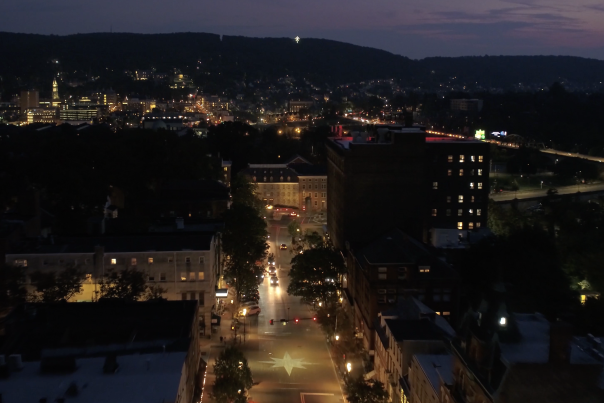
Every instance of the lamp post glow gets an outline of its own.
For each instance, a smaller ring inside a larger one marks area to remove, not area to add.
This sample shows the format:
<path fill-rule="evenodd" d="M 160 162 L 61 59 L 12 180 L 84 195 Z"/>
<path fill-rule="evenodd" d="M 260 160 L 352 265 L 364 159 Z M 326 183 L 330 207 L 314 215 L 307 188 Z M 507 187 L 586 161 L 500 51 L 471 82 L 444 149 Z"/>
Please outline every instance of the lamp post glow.
<path fill-rule="evenodd" d="M 301 37 L 297 36 L 293 39 L 297 42 L 295 43 L 299 43 L 300 39 L 300 38 Z"/>
<path fill-rule="evenodd" d="M 349 373 L 351 372 L 352 366 L 350 362 L 349 361 L 346 365 L 347 371 Z"/>
<path fill-rule="evenodd" d="M 246 327 L 246 319 L 245 321 L 246 317 L 247 309 L 245 308 L 243 309 L 244 325 L 244 334 L 243 341 L 245 344 Z"/>
<path fill-rule="evenodd" d="M 335 335 L 335 340 L 338 341 L 340 337 L 339 335 Z"/>

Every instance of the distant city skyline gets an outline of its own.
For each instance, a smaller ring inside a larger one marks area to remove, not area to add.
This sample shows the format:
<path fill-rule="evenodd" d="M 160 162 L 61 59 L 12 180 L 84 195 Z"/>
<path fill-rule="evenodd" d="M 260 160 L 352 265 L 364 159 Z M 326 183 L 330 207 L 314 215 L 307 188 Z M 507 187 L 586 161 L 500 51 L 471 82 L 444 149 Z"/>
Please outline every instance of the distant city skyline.
<path fill-rule="evenodd" d="M 39 0 L 5 0 L 0 7 L 0 30 L 11 32 L 64 35 L 80 33 L 105 32 L 162 33 L 181 32 L 199 32 L 256 37 L 278 37 L 323 38 L 382 49 L 415 59 L 433 56 L 508 55 L 568 55 L 604 59 L 604 5 L 595 0 L 575 0 L 572 4 L 559 0 L 461 0 L 452 3 L 433 0 L 382 0 L 375 2 L 356 0 L 307 1 L 261 0 L 224 0 L 218 3 L 205 0 L 185 0 L 170 4 L 156 0 L 107 1 L 91 3 L 72 0 L 55 0 L 52 4 Z"/>

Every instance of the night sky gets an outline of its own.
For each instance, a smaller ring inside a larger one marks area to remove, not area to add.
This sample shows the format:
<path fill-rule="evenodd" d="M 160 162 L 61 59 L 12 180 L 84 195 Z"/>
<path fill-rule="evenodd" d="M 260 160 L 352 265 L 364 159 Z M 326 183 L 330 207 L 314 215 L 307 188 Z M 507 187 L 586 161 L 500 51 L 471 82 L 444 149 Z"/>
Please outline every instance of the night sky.
<path fill-rule="evenodd" d="M 433 56 L 490 55 L 529 55 L 538 54 L 571 55 L 604 59 L 604 2 L 600 0 L 317 0 L 186 0 L 172 2 L 160 0 L 2 0 L 0 4 L 0 31 L 53 34 L 104 32 L 166 33 L 184 31 L 260 37 L 307 37 L 331 39 L 383 49 L 413 58 Z"/>

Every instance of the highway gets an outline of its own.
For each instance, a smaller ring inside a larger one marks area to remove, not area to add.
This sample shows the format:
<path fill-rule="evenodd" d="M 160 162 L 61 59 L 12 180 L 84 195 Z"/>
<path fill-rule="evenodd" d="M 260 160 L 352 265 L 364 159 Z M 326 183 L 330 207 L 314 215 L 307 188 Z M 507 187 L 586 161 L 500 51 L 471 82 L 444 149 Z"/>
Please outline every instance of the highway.
<path fill-rule="evenodd" d="M 548 188 L 517 191 L 506 191 L 496 194 L 490 195 L 490 198 L 497 202 L 502 201 L 510 201 L 514 199 L 526 199 L 542 197 L 546 197 Z M 594 184 L 584 184 L 559 187 L 556 188 L 559 195 L 572 194 L 579 192 L 583 192 L 604 191 L 604 183 L 598 183 Z"/>

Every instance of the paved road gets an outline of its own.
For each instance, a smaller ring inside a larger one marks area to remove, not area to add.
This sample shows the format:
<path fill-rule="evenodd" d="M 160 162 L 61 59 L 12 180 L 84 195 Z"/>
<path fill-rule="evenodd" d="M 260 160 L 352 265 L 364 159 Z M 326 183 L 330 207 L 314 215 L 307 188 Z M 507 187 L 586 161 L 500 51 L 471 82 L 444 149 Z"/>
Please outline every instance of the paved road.
<path fill-rule="evenodd" d="M 519 199 L 525 199 L 541 197 L 547 197 L 547 187 L 546 189 L 526 190 L 514 192 L 508 191 L 497 194 L 490 195 L 490 198 L 496 201 L 510 201 L 516 198 Z M 597 184 L 583 184 L 579 186 L 575 185 L 569 186 L 557 187 L 558 194 L 573 194 L 579 192 L 577 191 L 583 192 L 604 191 L 604 183 L 599 183 Z"/>
<path fill-rule="evenodd" d="M 272 220 L 269 224 L 271 250 L 275 255 L 280 286 L 270 286 L 268 278 L 259 286 L 261 314 L 246 319 L 246 342 L 241 346 L 248 359 L 256 384 L 250 391 L 251 400 L 255 402 L 270 403 L 295 402 L 308 403 L 341 403 L 343 398 L 341 385 L 337 377 L 325 339 L 317 323 L 312 320 L 313 315 L 306 305 L 301 304 L 298 297 L 290 297 L 286 291 L 289 280 L 287 274 L 289 270 L 291 239 L 288 235 L 286 225 Z M 279 250 L 276 245 L 287 243 L 288 250 Z M 286 319 L 291 321 L 284 326 L 279 320 Z M 274 325 L 269 324 L 269 319 L 274 319 Z M 299 318 L 299 323 L 295 324 L 294 319 Z"/>

